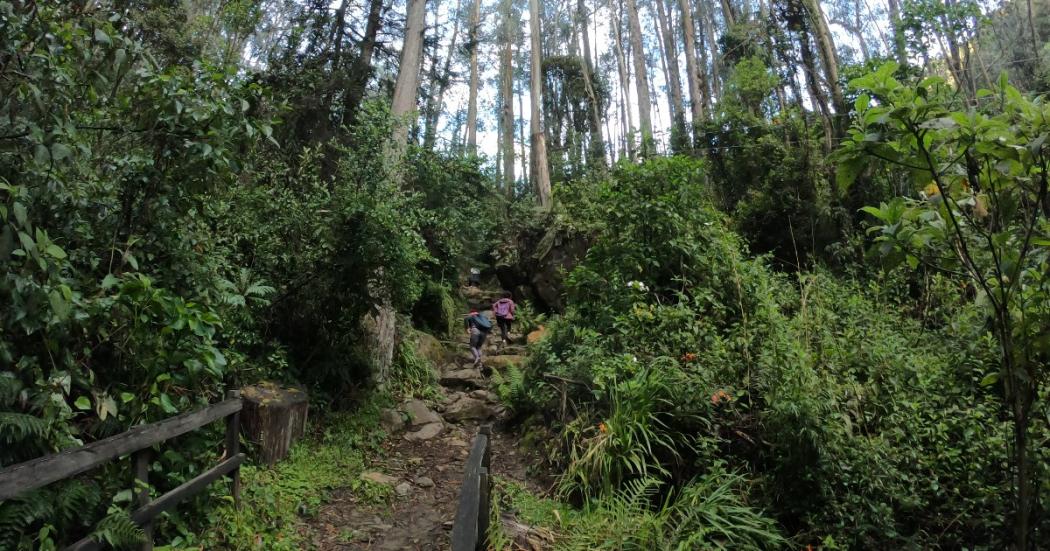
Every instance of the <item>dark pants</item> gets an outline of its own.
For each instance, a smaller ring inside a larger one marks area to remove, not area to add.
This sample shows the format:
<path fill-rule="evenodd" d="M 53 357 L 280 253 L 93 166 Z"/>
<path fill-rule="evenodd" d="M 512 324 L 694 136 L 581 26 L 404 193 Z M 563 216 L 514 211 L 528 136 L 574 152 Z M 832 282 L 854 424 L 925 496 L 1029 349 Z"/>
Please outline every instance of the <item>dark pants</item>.
<path fill-rule="evenodd" d="M 482 351 L 488 332 L 479 331 L 470 335 L 469 342 L 470 348 L 476 364 L 480 364 L 482 360 Z"/>
<path fill-rule="evenodd" d="M 513 320 L 509 318 L 496 316 L 497 324 L 501 332 L 502 337 L 504 341 L 509 341 L 509 333 L 511 329 L 511 325 Z"/>

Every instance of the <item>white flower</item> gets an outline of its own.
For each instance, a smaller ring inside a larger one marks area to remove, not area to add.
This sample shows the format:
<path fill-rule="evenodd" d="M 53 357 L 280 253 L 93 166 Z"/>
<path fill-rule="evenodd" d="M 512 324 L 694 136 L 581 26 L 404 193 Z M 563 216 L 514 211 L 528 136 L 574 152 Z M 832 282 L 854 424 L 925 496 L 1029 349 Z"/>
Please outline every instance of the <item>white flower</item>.
<path fill-rule="evenodd" d="M 639 281 L 631 281 L 626 284 L 628 288 L 636 289 L 643 292 L 649 291 L 647 287 L 643 282 Z"/>

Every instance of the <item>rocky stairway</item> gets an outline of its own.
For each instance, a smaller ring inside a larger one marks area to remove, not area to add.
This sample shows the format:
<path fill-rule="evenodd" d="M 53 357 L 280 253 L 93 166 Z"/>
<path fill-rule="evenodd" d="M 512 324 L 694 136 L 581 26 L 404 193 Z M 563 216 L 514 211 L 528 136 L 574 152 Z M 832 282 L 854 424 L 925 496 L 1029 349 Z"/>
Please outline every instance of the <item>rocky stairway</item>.
<path fill-rule="evenodd" d="M 377 459 L 360 477 L 369 483 L 390 487 L 394 498 L 387 504 L 369 503 L 348 488 L 338 491 L 310 523 L 309 538 L 313 546 L 320 549 L 400 550 L 404 549 L 429 550 L 447 549 L 465 460 L 469 452 L 469 446 L 480 424 L 495 422 L 497 427 L 507 414 L 486 375 L 513 365 L 523 365 L 526 358 L 525 339 L 512 333 L 511 344 L 503 345 L 495 332 L 485 345 L 483 370 L 473 366 L 466 335 L 441 347 L 431 358 L 439 383 L 439 398 L 431 401 L 410 399 L 382 412 L 381 422 L 389 437 L 384 445 L 384 457 Z M 539 460 L 523 457 L 513 436 L 494 430 L 491 441 L 494 474 L 527 483 L 526 468 Z M 487 298 L 478 299 L 478 306 Z"/>

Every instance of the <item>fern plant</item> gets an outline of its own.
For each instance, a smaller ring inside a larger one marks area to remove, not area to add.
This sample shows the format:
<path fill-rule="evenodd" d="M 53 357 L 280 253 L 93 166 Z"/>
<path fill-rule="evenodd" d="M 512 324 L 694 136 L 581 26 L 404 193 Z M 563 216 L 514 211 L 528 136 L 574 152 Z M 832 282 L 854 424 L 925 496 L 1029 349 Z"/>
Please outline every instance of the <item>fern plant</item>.
<path fill-rule="evenodd" d="M 44 547 L 51 539 L 50 532 L 64 536 L 85 530 L 84 519 L 93 516 L 88 513 L 97 508 L 101 500 L 101 491 L 97 484 L 82 479 L 73 479 L 59 482 L 0 503 L 0 549 L 35 549 Z M 51 528 L 43 531 L 38 527 Z"/>
<path fill-rule="evenodd" d="M 491 377 L 496 392 L 502 402 L 513 411 L 519 411 L 529 403 L 528 388 L 526 384 L 526 375 L 524 370 L 514 364 L 510 364 L 503 371 L 493 370 Z"/>
<path fill-rule="evenodd" d="M 133 522 L 126 510 L 112 506 L 109 512 L 99 523 L 92 534 L 95 539 L 106 543 L 114 548 L 119 549 L 142 543 L 145 535 L 142 529 Z"/>

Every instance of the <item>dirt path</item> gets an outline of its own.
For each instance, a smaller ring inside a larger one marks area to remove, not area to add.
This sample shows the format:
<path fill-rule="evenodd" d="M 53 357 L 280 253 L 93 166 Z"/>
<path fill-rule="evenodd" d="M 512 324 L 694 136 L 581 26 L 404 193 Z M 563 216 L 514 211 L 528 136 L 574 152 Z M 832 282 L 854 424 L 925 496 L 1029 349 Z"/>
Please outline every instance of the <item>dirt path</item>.
<path fill-rule="evenodd" d="M 383 444 L 384 453 L 361 475 L 394 488 L 391 500 L 378 503 L 348 488 L 338 490 L 303 530 L 314 548 L 324 550 L 368 550 L 372 551 L 445 550 L 449 548 L 449 537 L 456 509 L 465 460 L 480 424 L 495 422 L 491 440 L 492 472 L 495 476 L 516 480 L 535 488 L 527 476 L 528 466 L 540 463 L 522 451 L 515 435 L 501 431 L 499 419 L 503 412 L 495 395 L 487 390 L 489 380 L 470 365 L 465 341 L 450 351 L 454 357 L 441 370 L 443 401 L 431 404 L 415 400 L 403 403 L 394 411 L 384 412 L 384 422 L 391 434 Z M 487 349 L 489 364 L 500 365 L 519 360 L 524 349 L 514 346 L 499 349 L 491 342 Z"/>

